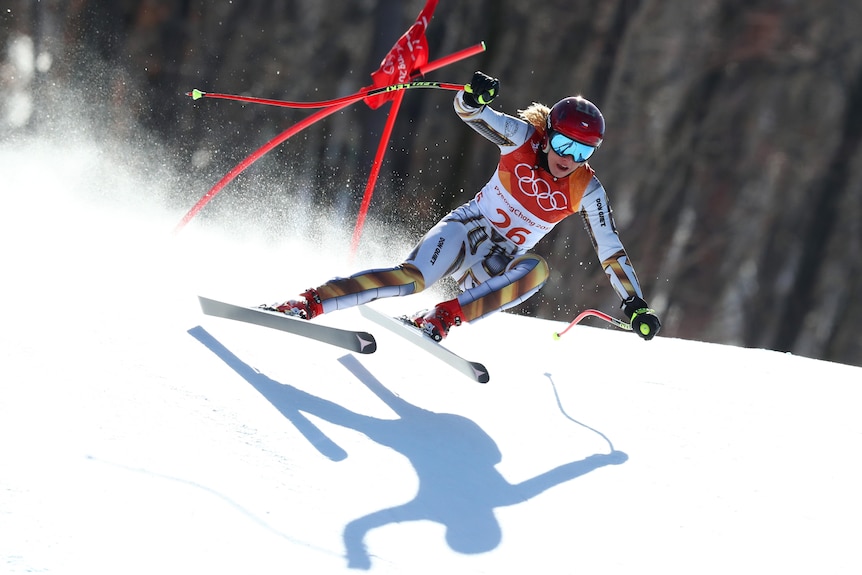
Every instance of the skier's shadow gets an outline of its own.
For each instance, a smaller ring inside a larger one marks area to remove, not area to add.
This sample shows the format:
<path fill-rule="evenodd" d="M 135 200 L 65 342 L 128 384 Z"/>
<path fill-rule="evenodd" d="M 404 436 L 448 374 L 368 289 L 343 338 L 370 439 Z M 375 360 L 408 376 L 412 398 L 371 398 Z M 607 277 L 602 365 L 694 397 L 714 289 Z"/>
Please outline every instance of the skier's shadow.
<path fill-rule="evenodd" d="M 412 501 L 368 514 L 347 524 L 343 533 L 349 567 L 369 570 L 371 560 L 364 543 L 365 536 L 372 529 L 393 523 L 424 520 L 438 522 L 446 528 L 446 541 L 452 550 L 467 554 L 486 553 L 499 545 L 503 534 L 494 513 L 495 508 L 521 503 L 555 486 L 607 465 L 620 464 L 628 460 L 625 453 L 613 450 L 608 454 L 595 454 L 581 460 L 566 463 L 518 484 L 510 484 L 494 466 L 502 460 L 498 445 L 478 425 L 463 416 L 432 412 L 408 403 L 388 390 L 352 355 L 343 356 L 338 361 L 398 415 L 398 419 L 382 419 L 358 414 L 332 402 L 271 379 L 248 366 L 199 326 L 188 332 L 215 353 L 285 415 L 321 453 L 334 460 L 346 458 L 346 453 L 327 437 L 302 414 L 308 413 L 327 421 L 362 433 L 378 444 L 387 446 L 408 458 L 419 477 L 419 491 Z"/>

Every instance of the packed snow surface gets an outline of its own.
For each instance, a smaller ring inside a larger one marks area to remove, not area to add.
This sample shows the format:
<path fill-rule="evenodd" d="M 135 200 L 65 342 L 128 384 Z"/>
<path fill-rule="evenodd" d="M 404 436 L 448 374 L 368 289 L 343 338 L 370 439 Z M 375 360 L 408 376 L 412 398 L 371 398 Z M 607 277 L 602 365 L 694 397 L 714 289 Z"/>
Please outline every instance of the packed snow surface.
<path fill-rule="evenodd" d="M 390 245 L 353 263 L 342 240 L 308 245 L 289 228 L 278 241 L 257 236 L 249 223 L 239 232 L 196 219 L 179 234 L 171 233 L 183 210 L 162 208 L 150 193 L 167 184 L 145 171 L 126 170 L 123 160 L 96 145 L 36 141 L 0 147 L 3 329 L 0 362 L 0 572 L 77 574 L 228 573 L 266 574 L 371 572 L 384 574 L 563 573 L 570 574 L 861 573 L 862 464 L 862 369 L 774 352 L 658 337 L 649 343 L 590 319 L 555 342 L 552 337 L 570 318 L 549 321 L 504 314 L 454 329 L 446 345 L 489 368 L 491 383 L 477 385 L 403 340 L 372 325 L 352 310 L 322 316 L 321 323 L 375 332 L 380 350 L 366 357 L 268 329 L 201 315 L 197 294 L 249 305 L 279 301 L 336 275 L 394 263 Z M 427 307 L 439 294 L 430 293 L 374 303 L 382 309 L 403 314 Z"/>

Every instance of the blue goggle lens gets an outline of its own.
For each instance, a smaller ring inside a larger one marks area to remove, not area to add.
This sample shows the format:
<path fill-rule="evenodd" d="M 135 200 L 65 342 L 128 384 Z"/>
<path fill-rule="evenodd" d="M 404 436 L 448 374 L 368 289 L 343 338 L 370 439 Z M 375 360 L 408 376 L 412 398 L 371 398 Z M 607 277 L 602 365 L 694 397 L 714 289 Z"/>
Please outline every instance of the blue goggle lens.
<path fill-rule="evenodd" d="M 553 133 L 550 139 L 550 146 L 558 155 L 563 156 L 570 155 L 577 162 L 584 162 L 592 155 L 596 148 L 578 142 L 570 138 L 559 133 Z"/>

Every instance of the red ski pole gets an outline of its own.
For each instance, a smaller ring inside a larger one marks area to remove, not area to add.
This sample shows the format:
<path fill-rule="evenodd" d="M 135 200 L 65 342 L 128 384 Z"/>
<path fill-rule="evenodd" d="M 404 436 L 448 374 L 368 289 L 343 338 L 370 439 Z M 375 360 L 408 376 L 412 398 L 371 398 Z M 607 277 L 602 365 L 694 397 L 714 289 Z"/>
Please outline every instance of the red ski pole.
<path fill-rule="evenodd" d="M 632 327 L 631 324 L 617 318 L 595 309 L 587 309 L 579 314 L 567 327 L 560 332 L 555 332 L 553 335 L 554 339 L 557 340 L 568 331 L 584 319 L 590 316 L 596 317 L 605 321 L 623 330 L 631 331 Z"/>

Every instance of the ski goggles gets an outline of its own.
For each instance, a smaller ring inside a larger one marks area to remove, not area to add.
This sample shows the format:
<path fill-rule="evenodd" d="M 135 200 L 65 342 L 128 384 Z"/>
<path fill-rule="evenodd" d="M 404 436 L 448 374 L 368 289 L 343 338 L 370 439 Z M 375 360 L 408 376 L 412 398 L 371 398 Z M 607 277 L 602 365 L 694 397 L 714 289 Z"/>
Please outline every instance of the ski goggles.
<path fill-rule="evenodd" d="M 550 146 L 559 156 L 572 156 L 575 162 L 584 162 L 592 155 L 596 148 L 592 146 L 585 145 L 557 132 L 553 132 L 549 140 Z"/>

